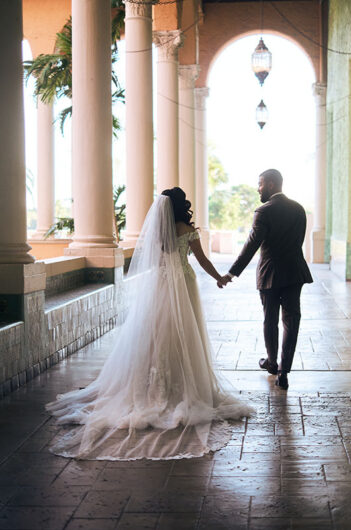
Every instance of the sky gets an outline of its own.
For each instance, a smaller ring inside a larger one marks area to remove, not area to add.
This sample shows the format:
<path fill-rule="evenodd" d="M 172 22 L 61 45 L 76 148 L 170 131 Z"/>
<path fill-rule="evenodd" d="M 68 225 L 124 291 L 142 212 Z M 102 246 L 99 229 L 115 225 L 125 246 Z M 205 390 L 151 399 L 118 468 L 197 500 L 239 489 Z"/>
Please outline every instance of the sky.
<path fill-rule="evenodd" d="M 253 35 L 238 40 L 227 46 L 212 64 L 208 80 L 210 94 L 208 101 L 208 139 L 228 174 L 230 185 L 245 183 L 256 187 L 259 173 L 270 167 L 275 167 L 282 172 L 284 180 L 284 190 L 290 197 L 300 201 L 309 211 L 313 209 L 315 130 L 315 108 L 312 85 L 315 80 L 313 68 L 307 56 L 297 45 L 286 39 L 272 35 L 264 35 L 264 40 L 273 55 L 273 67 L 262 88 L 251 70 L 251 55 L 259 40 L 260 35 Z M 69 205 L 71 193 L 71 124 L 68 118 L 63 137 L 56 122 L 55 129 L 55 197 Z M 26 157 L 27 168 L 36 176 L 36 106 L 33 97 L 33 82 L 29 81 L 25 89 Z M 118 141 L 113 141 L 113 171 L 115 184 L 125 184 L 125 135 L 122 129 Z M 262 98 L 270 111 L 267 125 L 261 130 L 255 121 L 255 109 Z M 119 45 L 119 58 L 116 69 L 120 82 L 124 87 L 125 67 L 124 40 Z M 114 110 L 120 119 L 123 128 L 125 124 L 125 106 L 119 103 Z M 55 106 L 55 116 L 68 104 L 60 99 Z M 24 42 L 23 49 L 24 59 L 31 59 L 29 44 Z M 157 94 L 156 79 L 156 51 L 154 59 L 154 93 Z M 29 207 L 34 204 L 29 196 Z"/>

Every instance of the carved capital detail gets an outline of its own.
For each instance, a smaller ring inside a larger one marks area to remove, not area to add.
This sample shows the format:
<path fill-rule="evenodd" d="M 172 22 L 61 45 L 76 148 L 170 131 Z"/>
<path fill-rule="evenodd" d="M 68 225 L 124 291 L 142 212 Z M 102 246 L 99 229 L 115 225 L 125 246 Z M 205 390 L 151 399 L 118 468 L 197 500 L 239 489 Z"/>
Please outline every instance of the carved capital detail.
<path fill-rule="evenodd" d="M 124 0 L 126 12 L 125 18 L 138 17 L 152 18 L 152 3 L 147 0 L 144 2 L 141 0 Z"/>
<path fill-rule="evenodd" d="M 206 101 L 208 97 L 210 92 L 208 87 L 202 87 L 198 88 L 195 88 L 195 106 L 197 110 L 204 111 L 206 110 Z"/>
<path fill-rule="evenodd" d="M 314 96 L 326 97 L 327 85 L 324 83 L 319 83 L 317 82 L 312 85 L 313 93 Z"/>
<path fill-rule="evenodd" d="M 183 34 L 181 30 L 175 30 L 171 31 L 153 31 L 153 43 L 157 46 L 158 50 L 158 57 L 160 61 L 169 60 L 177 60 L 177 54 L 179 47 L 183 46 L 184 40 Z"/>
<path fill-rule="evenodd" d="M 200 69 L 199 65 L 180 65 L 179 68 L 179 75 L 181 83 L 181 87 L 179 88 L 185 89 L 189 89 L 194 88 L 195 82 L 199 76 L 200 72 Z"/>

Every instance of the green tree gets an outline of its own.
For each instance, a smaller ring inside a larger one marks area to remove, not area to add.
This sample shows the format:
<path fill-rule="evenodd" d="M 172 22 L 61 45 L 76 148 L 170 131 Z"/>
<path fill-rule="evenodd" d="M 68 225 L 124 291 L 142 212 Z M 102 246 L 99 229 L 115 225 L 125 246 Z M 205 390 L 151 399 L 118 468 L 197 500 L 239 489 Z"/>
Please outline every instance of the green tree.
<path fill-rule="evenodd" d="M 256 208 L 260 205 L 260 201 L 259 196 L 256 189 L 251 186 L 244 184 L 240 184 L 240 185 L 232 187 L 232 192 L 236 198 L 239 203 L 238 216 L 238 220 L 239 228 L 246 230 L 251 227 L 252 223 L 253 214 Z"/>
<path fill-rule="evenodd" d="M 259 198 L 256 190 L 253 187 L 243 184 L 231 187 L 229 190 L 217 190 L 212 193 L 209 200 L 209 207 L 210 229 L 238 230 L 245 231 L 251 226 L 254 211 L 259 204 Z"/>
<path fill-rule="evenodd" d="M 72 19 L 70 17 L 64 26 L 61 32 L 57 33 L 56 38 L 55 53 L 51 54 L 40 54 L 33 60 L 24 62 L 24 69 L 26 81 L 32 75 L 35 79 L 35 83 L 34 96 L 38 97 L 45 103 L 52 103 L 57 98 L 66 97 L 72 100 Z M 112 63 L 112 83 L 113 87 L 112 96 L 112 103 L 119 101 L 124 102 L 124 92 L 113 69 L 113 65 L 117 61 L 118 57 L 117 41 L 120 37 L 121 29 L 124 23 L 124 8 L 121 0 L 111 0 L 111 6 L 113 10 L 112 27 L 111 31 L 112 49 L 111 57 Z M 61 111 L 59 118 L 60 126 L 62 134 L 66 118 L 72 115 L 72 107 L 71 105 Z M 120 128 L 117 116 L 113 116 L 113 134 L 117 137 L 117 132 Z"/>
<path fill-rule="evenodd" d="M 228 175 L 225 170 L 222 163 L 219 158 L 215 155 L 214 150 L 214 146 L 210 143 L 208 151 L 208 181 L 210 193 L 213 193 L 215 189 L 219 186 L 223 184 L 228 184 Z"/>

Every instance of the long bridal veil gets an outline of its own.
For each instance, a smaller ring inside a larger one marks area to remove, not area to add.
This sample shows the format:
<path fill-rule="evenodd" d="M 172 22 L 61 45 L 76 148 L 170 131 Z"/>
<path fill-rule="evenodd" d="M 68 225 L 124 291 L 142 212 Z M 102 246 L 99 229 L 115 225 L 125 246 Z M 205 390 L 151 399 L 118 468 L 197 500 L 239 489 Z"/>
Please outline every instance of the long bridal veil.
<path fill-rule="evenodd" d="M 252 409 L 222 389 L 213 371 L 209 343 L 197 319 L 190 299 L 178 250 L 174 218 L 170 198 L 161 195 L 156 199 L 147 216 L 133 256 L 126 283 L 129 308 L 124 322 L 118 331 L 115 344 L 97 379 L 86 388 L 61 395 L 46 407 L 63 424 L 78 424 L 69 428 L 68 432 L 58 434 L 52 447 L 53 452 L 62 456 L 89 459 L 129 460 L 142 458 L 165 459 L 200 456 L 227 443 L 231 435 L 226 418 L 239 418 L 249 414 Z"/>

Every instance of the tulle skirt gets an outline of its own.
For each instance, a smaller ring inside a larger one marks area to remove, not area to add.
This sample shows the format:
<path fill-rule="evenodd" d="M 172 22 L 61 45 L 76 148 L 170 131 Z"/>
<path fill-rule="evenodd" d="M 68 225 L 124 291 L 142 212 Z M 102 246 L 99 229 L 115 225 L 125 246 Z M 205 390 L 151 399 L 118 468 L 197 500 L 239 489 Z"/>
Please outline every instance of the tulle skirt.
<path fill-rule="evenodd" d="M 150 299 L 139 302 L 150 305 L 148 314 L 133 311 L 119 330 L 115 346 L 97 379 L 86 388 L 58 396 L 56 401 L 48 404 L 47 408 L 63 426 L 50 448 L 55 454 L 67 457 L 102 460 L 169 459 L 200 457 L 209 452 L 222 448 L 231 438 L 231 429 L 228 419 L 237 420 L 252 413 L 253 409 L 232 392 L 226 391 L 212 368 L 211 347 L 202 310 L 197 281 L 192 275 L 183 273 L 177 285 L 170 285 L 165 276 L 157 275 L 157 305 Z"/>

